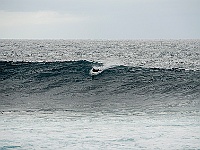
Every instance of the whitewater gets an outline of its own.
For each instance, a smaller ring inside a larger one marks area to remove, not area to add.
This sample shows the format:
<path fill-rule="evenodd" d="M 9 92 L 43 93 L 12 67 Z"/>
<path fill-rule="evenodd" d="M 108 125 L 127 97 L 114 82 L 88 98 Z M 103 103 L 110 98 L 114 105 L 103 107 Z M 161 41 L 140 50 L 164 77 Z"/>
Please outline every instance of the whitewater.
<path fill-rule="evenodd" d="M 200 40 L 89 40 L 1 40 L 0 41 L 0 150 L 15 149 L 19 150 L 24 149 L 200 149 L 200 141 Z M 102 71 L 98 75 L 91 76 L 91 68 L 98 68 Z"/>

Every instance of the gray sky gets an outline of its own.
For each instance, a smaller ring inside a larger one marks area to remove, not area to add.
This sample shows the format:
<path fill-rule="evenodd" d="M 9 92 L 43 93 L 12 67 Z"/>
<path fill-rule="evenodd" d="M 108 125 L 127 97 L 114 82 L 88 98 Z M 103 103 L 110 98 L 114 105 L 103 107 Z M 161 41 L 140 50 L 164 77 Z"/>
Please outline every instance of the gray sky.
<path fill-rule="evenodd" d="M 200 0 L 0 0 L 0 38 L 46 39 L 200 39 Z"/>

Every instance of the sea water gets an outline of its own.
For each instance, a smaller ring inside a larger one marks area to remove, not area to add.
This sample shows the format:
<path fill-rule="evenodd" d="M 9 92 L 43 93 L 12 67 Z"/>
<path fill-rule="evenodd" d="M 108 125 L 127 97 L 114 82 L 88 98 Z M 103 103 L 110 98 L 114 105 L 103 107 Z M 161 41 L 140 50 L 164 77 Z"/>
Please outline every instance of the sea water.
<path fill-rule="evenodd" d="M 0 149 L 4 150 L 9 149 L 120 149 L 200 149 L 200 96 L 200 40 L 123 40 L 119 41 L 99 40 L 0 40 Z M 102 69 L 101 73 L 92 77 L 89 71 L 94 67 L 98 67 Z"/>

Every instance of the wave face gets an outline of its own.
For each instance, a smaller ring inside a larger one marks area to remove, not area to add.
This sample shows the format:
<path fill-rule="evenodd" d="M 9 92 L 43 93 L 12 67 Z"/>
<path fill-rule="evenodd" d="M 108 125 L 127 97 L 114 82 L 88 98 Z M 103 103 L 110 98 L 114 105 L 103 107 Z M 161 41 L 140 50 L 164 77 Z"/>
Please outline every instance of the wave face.
<path fill-rule="evenodd" d="M 2 110 L 51 110 L 69 110 L 69 109 L 97 111 L 98 110 L 112 111 L 116 110 L 143 111 L 148 112 L 185 110 L 199 108 L 200 90 L 200 71 L 187 70 L 174 68 L 172 69 L 149 68 L 126 66 L 103 66 L 103 64 L 86 61 L 47 62 L 10 62 L 0 61 L 0 91 L 1 95 L 0 108 Z M 100 66 L 104 68 L 103 72 L 93 77 L 89 74 L 93 66 Z"/>

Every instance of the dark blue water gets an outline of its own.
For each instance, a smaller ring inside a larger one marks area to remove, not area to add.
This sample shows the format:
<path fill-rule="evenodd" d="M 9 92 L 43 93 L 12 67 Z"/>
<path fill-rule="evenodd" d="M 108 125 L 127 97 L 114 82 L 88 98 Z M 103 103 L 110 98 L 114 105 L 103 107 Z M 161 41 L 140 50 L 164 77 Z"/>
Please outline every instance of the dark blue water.
<path fill-rule="evenodd" d="M 187 110 L 199 108 L 200 90 L 200 71 L 187 70 L 175 68 L 170 69 L 152 68 L 133 67 L 127 66 L 117 66 L 105 69 L 102 73 L 92 77 L 89 73 L 93 66 L 102 66 L 103 64 L 85 61 L 50 62 L 7 62 L 1 61 L 0 66 L 1 70 L 0 75 L 0 90 L 1 96 L 0 107 L 1 111 L 10 110 L 26 110 L 28 111 L 37 109 L 38 110 L 68 110 L 101 111 L 118 111 L 125 109 L 128 111 L 143 111 L 147 112 L 168 111 L 183 111 L 183 108 Z"/>

